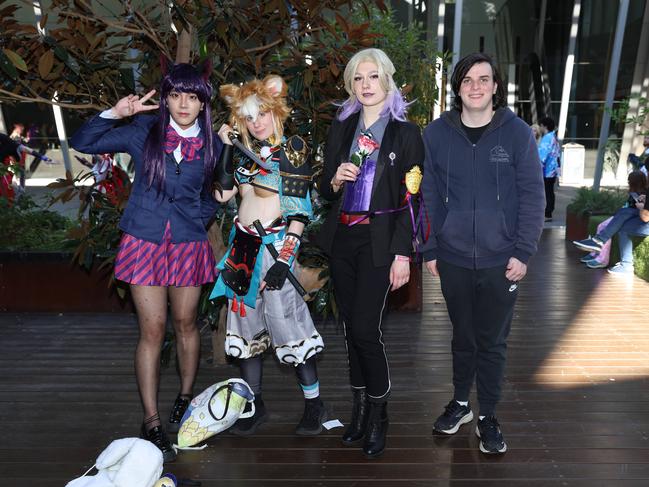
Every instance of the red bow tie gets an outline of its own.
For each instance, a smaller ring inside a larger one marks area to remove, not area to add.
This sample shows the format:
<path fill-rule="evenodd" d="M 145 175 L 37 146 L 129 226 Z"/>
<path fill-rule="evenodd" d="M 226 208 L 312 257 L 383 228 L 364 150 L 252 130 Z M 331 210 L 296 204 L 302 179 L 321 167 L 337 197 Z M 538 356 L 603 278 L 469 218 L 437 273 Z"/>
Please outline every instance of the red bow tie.
<path fill-rule="evenodd" d="M 191 161 L 199 158 L 198 151 L 203 147 L 203 141 L 202 137 L 181 137 L 172 126 L 168 125 L 166 132 L 165 145 L 165 153 L 172 153 L 180 143 L 182 156 L 185 161 Z"/>

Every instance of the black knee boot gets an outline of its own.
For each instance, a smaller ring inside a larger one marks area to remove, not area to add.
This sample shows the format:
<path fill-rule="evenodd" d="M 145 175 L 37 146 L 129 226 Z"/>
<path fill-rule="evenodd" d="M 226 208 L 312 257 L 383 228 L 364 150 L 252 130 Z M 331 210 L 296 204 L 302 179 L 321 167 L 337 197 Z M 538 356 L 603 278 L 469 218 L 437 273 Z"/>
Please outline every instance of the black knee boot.
<path fill-rule="evenodd" d="M 387 431 L 389 422 L 387 412 L 387 402 L 379 403 L 369 402 L 369 417 L 363 447 L 363 451 L 367 457 L 372 458 L 380 456 L 383 452 L 385 448 Z"/>
<path fill-rule="evenodd" d="M 352 412 L 350 424 L 343 434 L 342 439 L 343 444 L 349 446 L 353 445 L 364 437 L 367 424 L 369 407 L 366 394 L 365 389 L 353 389 L 353 399 Z"/>

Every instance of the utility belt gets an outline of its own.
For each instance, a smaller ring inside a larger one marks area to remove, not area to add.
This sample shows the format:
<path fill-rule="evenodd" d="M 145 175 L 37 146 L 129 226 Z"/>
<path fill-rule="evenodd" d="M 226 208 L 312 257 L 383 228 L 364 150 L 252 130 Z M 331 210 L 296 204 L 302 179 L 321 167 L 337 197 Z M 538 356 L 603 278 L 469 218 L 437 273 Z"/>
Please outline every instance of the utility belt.
<path fill-rule="evenodd" d="M 237 296 L 245 296 L 249 291 L 253 274 L 262 243 L 262 239 L 259 235 L 253 225 L 245 226 L 240 223 L 236 216 L 233 223 L 235 227 L 235 234 L 230 246 L 229 253 L 220 274 L 224 282 Z M 275 234 L 277 240 L 282 238 L 286 228 L 286 223 L 283 219 L 279 218 L 264 226 L 267 234 Z"/>

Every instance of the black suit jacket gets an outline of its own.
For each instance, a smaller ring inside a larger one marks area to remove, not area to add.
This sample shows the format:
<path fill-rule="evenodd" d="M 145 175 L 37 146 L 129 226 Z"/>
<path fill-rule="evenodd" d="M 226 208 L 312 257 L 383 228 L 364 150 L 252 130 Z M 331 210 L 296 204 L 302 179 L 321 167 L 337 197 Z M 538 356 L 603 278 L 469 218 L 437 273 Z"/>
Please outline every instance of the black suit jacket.
<path fill-rule="evenodd" d="M 419 127 L 413 123 L 390 120 L 387 125 L 379 151 L 370 204 L 370 212 L 402 207 L 406 193 L 404 176 L 416 164 L 423 170 L 424 148 Z M 324 251 L 330 254 L 338 223 L 338 218 L 344 187 L 334 193 L 330 183 L 339 165 L 343 162 L 349 160 L 349 152 L 360 115 L 359 111 L 342 121 L 335 119 L 330 128 L 324 152 L 324 165 L 318 189 L 322 197 L 335 203 L 322 228 L 319 241 Z M 401 212 L 377 215 L 370 218 L 370 226 L 373 262 L 375 266 L 389 265 L 396 254 L 403 255 L 410 255 L 412 251 L 412 227 L 410 213 L 407 209 Z"/>

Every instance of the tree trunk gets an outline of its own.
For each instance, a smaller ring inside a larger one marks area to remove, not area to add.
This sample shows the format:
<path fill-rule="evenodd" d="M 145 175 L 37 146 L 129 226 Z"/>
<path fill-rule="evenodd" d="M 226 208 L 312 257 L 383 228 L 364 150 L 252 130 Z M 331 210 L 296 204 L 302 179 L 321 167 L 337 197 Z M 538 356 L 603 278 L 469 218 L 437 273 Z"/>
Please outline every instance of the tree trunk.
<path fill-rule="evenodd" d="M 191 41 L 193 28 L 191 26 L 189 32 L 185 29 L 181 30 L 178 37 L 178 42 L 175 63 L 189 63 L 191 58 Z"/>

